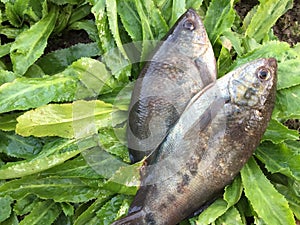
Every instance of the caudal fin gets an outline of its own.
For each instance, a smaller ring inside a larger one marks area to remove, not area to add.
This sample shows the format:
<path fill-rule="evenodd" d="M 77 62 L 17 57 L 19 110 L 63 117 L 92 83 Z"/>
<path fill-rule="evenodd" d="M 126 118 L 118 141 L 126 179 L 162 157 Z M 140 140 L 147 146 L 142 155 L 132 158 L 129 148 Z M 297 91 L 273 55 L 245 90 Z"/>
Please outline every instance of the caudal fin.
<path fill-rule="evenodd" d="M 144 218 L 144 213 L 141 209 L 141 211 L 138 211 L 127 216 L 112 223 L 111 225 L 145 225 L 148 223 L 145 223 Z"/>

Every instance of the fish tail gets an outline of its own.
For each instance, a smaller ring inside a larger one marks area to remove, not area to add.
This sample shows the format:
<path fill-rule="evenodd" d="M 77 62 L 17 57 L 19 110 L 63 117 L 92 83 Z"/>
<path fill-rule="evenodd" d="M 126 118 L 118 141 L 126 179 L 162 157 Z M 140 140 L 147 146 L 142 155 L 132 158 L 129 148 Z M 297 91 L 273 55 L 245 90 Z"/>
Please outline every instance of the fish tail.
<path fill-rule="evenodd" d="M 128 215 L 127 216 L 112 223 L 111 225 L 144 225 L 148 224 L 144 222 L 144 213 L 141 209 L 140 211 L 138 211 Z"/>

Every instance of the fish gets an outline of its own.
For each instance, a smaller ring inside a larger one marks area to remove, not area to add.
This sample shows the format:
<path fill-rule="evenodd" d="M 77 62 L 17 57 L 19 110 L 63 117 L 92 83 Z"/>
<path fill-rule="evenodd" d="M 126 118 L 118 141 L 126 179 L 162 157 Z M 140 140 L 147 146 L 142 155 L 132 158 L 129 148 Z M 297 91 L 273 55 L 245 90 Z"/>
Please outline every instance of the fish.
<path fill-rule="evenodd" d="M 127 216 L 111 224 L 114 225 L 175 225 L 186 218 L 202 206 L 213 199 L 223 190 L 226 185 L 230 184 L 251 156 L 258 145 L 270 119 L 275 102 L 277 75 L 277 62 L 275 58 L 262 58 L 247 63 L 230 72 L 195 95 L 191 100 L 177 122 L 170 130 L 168 134 L 155 152 L 155 157 L 151 157 L 149 161 L 145 160 L 145 164 L 141 168 L 141 185 L 131 205 Z"/>
<path fill-rule="evenodd" d="M 127 140 L 130 158 L 132 163 L 138 162 L 159 146 L 166 134 L 179 118 L 181 114 L 192 97 L 206 86 L 216 80 L 216 63 L 213 50 L 204 26 L 198 14 L 192 9 L 188 9 L 178 20 L 155 50 L 149 61 L 145 65 L 140 74 L 134 86 L 129 107 L 129 113 L 127 127 Z"/>

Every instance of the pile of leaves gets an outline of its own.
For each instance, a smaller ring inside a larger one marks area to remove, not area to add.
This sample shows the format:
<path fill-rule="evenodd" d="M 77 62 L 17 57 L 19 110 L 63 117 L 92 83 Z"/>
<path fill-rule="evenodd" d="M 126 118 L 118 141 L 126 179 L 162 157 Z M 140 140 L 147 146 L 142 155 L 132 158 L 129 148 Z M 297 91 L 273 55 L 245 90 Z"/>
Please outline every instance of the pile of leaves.
<path fill-rule="evenodd" d="M 141 164 L 130 165 L 124 140 L 127 108 L 130 100 L 132 85 L 142 67 L 143 63 L 132 63 L 132 50 L 136 62 L 142 62 L 156 45 L 148 40 L 160 40 L 184 11 L 191 7 L 197 10 L 202 17 L 214 50 L 220 76 L 253 59 L 264 57 L 275 57 L 278 61 L 278 80 L 276 104 L 271 121 L 258 149 L 232 184 L 226 187 L 223 197 L 217 200 L 200 215 L 182 222 L 182 224 L 276 224 L 293 225 L 300 219 L 300 150 L 299 133 L 282 125 L 287 119 L 300 119 L 300 44 L 290 47 L 287 43 L 278 41 L 271 28 L 276 22 L 293 4 L 292 0 L 262 0 L 242 20 L 234 10 L 235 0 L 144 0 L 59 0 L 1 0 L 0 51 L 0 219 L 0 225 L 23 224 L 72 224 L 81 225 L 108 224 L 125 215 L 136 191 L 139 178 L 138 170 Z M 70 30 L 84 30 L 92 42 L 78 44 L 45 54 L 48 40 L 59 36 Z"/>

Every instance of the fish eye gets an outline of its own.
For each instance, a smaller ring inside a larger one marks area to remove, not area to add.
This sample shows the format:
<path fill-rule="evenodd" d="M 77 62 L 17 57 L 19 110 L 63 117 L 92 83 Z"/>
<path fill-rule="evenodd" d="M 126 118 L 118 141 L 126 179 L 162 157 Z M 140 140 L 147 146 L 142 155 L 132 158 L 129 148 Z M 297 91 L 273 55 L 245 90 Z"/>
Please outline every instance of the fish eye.
<path fill-rule="evenodd" d="M 257 77 L 262 81 L 266 81 L 270 79 L 271 78 L 271 74 L 270 70 L 269 70 L 265 68 L 262 68 L 258 69 L 257 73 Z"/>
<path fill-rule="evenodd" d="M 183 23 L 183 27 L 186 29 L 191 31 L 195 29 L 195 27 L 193 21 L 189 20 L 187 20 Z"/>

